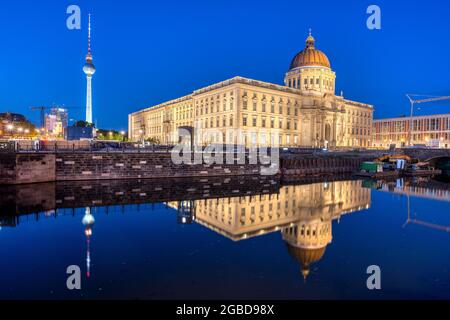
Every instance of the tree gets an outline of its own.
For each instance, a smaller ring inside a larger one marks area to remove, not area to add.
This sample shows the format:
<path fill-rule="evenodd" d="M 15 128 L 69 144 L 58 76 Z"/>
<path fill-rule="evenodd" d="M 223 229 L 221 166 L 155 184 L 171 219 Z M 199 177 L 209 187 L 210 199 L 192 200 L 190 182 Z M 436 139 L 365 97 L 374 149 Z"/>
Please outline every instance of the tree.
<path fill-rule="evenodd" d="M 94 126 L 94 124 L 81 120 L 77 121 L 74 125 L 76 127 L 89 128 L 93 128 Z"/>
<path fill-rule="evenodd" d="M 145 141 L 150 143 L 153 144 L 160 144 L 160 141 L 156 138 L 149 138 L 145 139 Z"/>

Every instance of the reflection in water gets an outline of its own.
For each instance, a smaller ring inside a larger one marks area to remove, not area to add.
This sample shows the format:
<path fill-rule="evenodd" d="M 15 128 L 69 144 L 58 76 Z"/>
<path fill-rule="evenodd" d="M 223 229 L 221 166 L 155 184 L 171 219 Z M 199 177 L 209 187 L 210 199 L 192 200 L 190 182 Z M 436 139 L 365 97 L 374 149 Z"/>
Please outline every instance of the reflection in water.
<path fill-rule="evenodd" d="M 425 178 L 416 178 L 411 180 L 399 179 L 395 181 L 387 182 L 377 181 L 379 182 L 367 181 L 363 182 L 365 187 L 373 188 L 383 192 L 388 192 L 408 197 L 407 198 L 407 220 L 403 227 L 410 225 L 416 225 L 440 231 L 450 232 L 450 226 L 442 225 L 421 220 L 417 218 L 417 213 L 411 214 L 411 197 L 415 197 L 432 200 L 450 202 L 450 186 L 447 184 L 438 182 Z"/>
<path fill-rule="evenodd" d="M 87 249 L 86 262 L 87 271 L 86 272 L 86 277 L 90 279 L 90 269 L 91 265 L 90 250 L 90 245 L 91 237 L 93 234 L 92 228 L 95 222 L 95 220 L 92 214 L 91 213 L 91 209 L 87 206 L 85 213 L 85 214 L 82 220 L 82 224 L 85 226 L 85 232 Z"/>
<path fill-rule="evenodd" d="M 425 178 L 418 178 L 407 180 L 402 178 L 395 181 L 388 182 L 378 181 L 377 182 L 368 180 L 364 182 L 364 186 L 367 187 L 376 189 L 380 191 L 415 197 L 424 198 L 434 200 L 450 202 L 450 185 L 448 184 L 438 182 Z"/>
<path fill-rule="evenodd" d="M 185 217 L 187 212 L 187 208 L 191 209 L 188 220 L 196 222 L 234 241 L 242 240 L 280 230 L 284 240 L 287 244 L 288 252 L 300 263 L 302 275 L 306 278 L 310 271 L 311 264 L 320 260 L 324 254 L 327 246 L 332 240 L 332 221 L 340 219 L 342 215 L 370 208 L 371 194 L 370 189 L 362 188 L 362 181 L 339 181 L 337 182 L 328 182 L 305 185 L 295 185 L 281 187 L 278 194 L 272 194 L 231 198 L 200 200 L 191 202 L 188 208 L 184 202 L 169 202 L 168 206 L 175 209 Z"/>
<path fill-rule="evenodd" d="M 333 221 L 338 221 L 348 214 L 369 209 L 372 204 L 372 189 L 408 196 L 408 217 L 407 224 L 417 224 L 439 230 L 450 231 L 450 228 L 425 222 L 412 217 L 409 200 L 410 196 L 449 201 L 450 195 L 448 188 L 444 185 L 431 183 L 427 180 L 399 180 L 395 182 L 376 182 L 352 180 L 281 186 L 277 178 L 251 178 L 222 179 L 210 178 L 190 182 L 150 181 L 141 181 L 137 184 L 125 182 L 82 182 L 44 185 L 37 189 L 32 186 L 14 187 L 0 190 L 0 226 L 15 227 L 28 220 L 39 219 L 43 216 L 47 218 L 63 215 L 68 211 L 75 215 L 75 207 L 85 208 L 82 221 L 86 238 L 86 277 L 91 278 L 91 243 L 95 221 L 91 208 L 104 207 L 108 211 L 109 206 L 121 205 L 124 213 L 126 205 L 140 205 L 148 203 L 163 203 L 177 211 L 177 223 L 185 225 L 198 224 L 235 242 L 243 241 L 271 233 L 279 232 L 291 257 L 298 263 L 301 274 L 306 281 L 313 265 L 320 262 L 333 240 Z"/>

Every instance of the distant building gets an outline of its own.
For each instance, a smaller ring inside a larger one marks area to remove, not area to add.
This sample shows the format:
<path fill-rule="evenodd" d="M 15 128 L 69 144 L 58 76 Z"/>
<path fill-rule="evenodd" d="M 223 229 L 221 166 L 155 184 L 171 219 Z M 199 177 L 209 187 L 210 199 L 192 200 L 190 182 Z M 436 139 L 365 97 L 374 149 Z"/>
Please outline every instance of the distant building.
<path fill-rule="evenodd" d="M 16 135 L 24 135 L 28 136 L 35 127 L 26 119 L 26 117 L 20 114 L 11 113 L 7 113 L 0 113 L 0 138 L 7 138 Z"/>
<path fill-rule="evenodd" d="M 10 113 L 6 112 L 8 113 L 0 113 L 0 121 L 11 122 L 11 123 L 22 122 L 27 122 L 27 121 L 26 117 L 20 114 Z"/>
<path fill-rule="evenodd" d="M 63 137 L 64 131 L 68 125 L 68 110 L 61 108 L 51 108 L 50 113 L 45 116 L 45 128 L 47 133 L 52 136 L 59 137 Z"/>
<path fill-rule="evenodd" d="M 89 127 L 81 127 L 71 126 L 66 128 L 65 133 L 65 140 L 69 141 L 88 140 L 92 140 L 94 137 L 94 132 L 95 128 Z"/>
<path fill-rule="evenodd" d="M 443 115 L 419 116 L 413 117 L 412 126 L 412 145 L 419 145 L 439 148 L 450 148 L 450 114 L 441 114 Z M 407 147 L 409 140 L 409 130 L 411 121 L 410 117 L 402 117 L 398 118 L 394 118 L 375 120 L 373 126 L 373 147 L 386 147 L 393 145 L 397 147 Z"/>

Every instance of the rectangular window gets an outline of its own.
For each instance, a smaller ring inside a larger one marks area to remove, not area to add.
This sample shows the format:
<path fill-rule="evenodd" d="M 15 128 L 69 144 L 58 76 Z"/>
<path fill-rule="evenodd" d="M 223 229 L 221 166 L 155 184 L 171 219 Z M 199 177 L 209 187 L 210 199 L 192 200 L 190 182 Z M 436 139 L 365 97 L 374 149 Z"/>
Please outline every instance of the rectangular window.
<path fill-rule="evenodd" d="M 245 115 L 243 118 L 243 126 L 247 126 L 247 118 Z"/>
<path fill-rule="evenodd" d="M 257 118 L 255 117 L 253 117 L 253 126 L 256 127 L 257 125 Z"/>

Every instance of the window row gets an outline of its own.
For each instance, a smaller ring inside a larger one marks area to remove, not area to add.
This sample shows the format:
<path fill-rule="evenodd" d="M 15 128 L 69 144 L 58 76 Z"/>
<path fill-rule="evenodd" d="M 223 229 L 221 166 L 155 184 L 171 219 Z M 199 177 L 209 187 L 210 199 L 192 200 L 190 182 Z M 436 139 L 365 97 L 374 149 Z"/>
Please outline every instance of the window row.
<path fill-rule="evenodd" d="M 276 120 L 273 118 L 268 119 L 264 117 L 255 117 L 257 116 L 250 117 L 246 115 L 243 115 L 242 120 L 242 126 L 246 127 L 247 126 L 276 129 L 298 130 L 298 120 L 290 121 L 292 120 L 283 121 L 285 120 L 281 119 Z M 251 121 L 251 123 L 248 122 Z"/>

